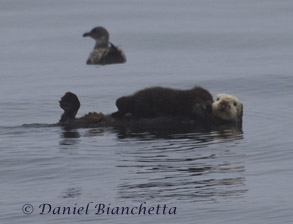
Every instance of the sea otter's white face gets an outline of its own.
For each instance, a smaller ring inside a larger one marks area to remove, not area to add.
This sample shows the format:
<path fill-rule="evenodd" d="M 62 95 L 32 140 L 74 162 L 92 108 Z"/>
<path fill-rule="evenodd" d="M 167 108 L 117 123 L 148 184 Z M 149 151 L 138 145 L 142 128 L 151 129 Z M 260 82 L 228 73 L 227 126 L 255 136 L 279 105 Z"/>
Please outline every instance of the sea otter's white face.
<path fill-rule="evenodd" d="M 215 116 L 227 121 L 240 122 L 242 122 L 243 108 L 243 106 L 241 102 L 234 96 L 226 94 L 218 94 L 212 105 L 212 109 Z"/>

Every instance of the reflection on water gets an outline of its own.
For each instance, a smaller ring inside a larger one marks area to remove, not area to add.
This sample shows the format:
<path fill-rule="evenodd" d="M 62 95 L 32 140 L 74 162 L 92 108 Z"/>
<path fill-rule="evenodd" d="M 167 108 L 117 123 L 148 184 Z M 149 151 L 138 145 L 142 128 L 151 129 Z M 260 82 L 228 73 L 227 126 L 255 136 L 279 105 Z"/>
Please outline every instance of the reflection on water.
<path fill-rule="evenodd" d="M 243 153 L 228 148 L 237 145 L 243 138 L 243 133 L 241 129 L 237 128 L 226 128 L 210 131 L 201 131 L 183 133 L 181 129 L 177 134 L 174 130 L 171 132 L 161 131 L 137 132 L 132 132 L 126 129 L 98 128 L 75 130 L 63 130 L 60 136 L 61 138 L 60 145 L 74 145 L 78 143 L 79 139 L 83 137 L 100 139 L 105 137 L 105 135 L 115 133 L 118 141 L 127 147 L 122 147 L 115 152 L 117 161 L 114 161 L 114 166 L 125 171 L 128 175 L 122 177 L 117 188 L 119 199 L 130 199 L 134 201 L 149 200 L 165 201 L 167 199 L 194 201 L 205 200 L 207 201 L 214 200 L 218 197 L 231 197 L 240 196 L 246 192 L 245 181 L 245 169 L 243 159 Z M 77 197 L 80 195 L 80 189 L 73 188 L 69 188 L 62 194 L 64 198 Z M 128 147 L 131 145 L 136 145 L 136 148 Z M 140 145 L 140 142 L 149 143 Z"/>
<path fill-rule="evenodd" d="M 80 133 L 78 131 L 74 130 L 64 130 L 61 134 L 61 136 L 60 136 L 62 140 L 58 143 L 61 145 L 74 145 L 79 143 Z"/>
<path fill-rule="evenodd" d="M 208 128 L 204 127 L 198 127 L 190 125 L 184 126 L 169 126 L 165 127 L 165 126 L 152 127 L 151 129 L 143 127 L 120 128 L 116 128 L 113 130 L 117 135 L 118 139 L 133 138 L 143 140 L 162 139 L 185 138 L 193 138 L 197 141 L 209 141 L 209 138 L 218 138 L 235 139 L 242 138 L 242 128 L 229 125 L 224 125 L 224 126 Z M 214 133 L 214 135 L 210 135 L 210 133 Z"/>
<path fill-rule="evenodd" d="M 237 178 L 217 179 L 209 179 L 194 181 L 187 181 L 173 182 L 177 181 L 171 178 L 152 181 L 148 183 L 136 184 L 124 183 L 119 186 L 119 193 L 121 198 L 134 200 L 135 201 L 148 200 L 152 200 L 163 201 L 167 199 L 171 200 L 198 201 L 211 201 L 216 200 L 216 197 L 223 197 L 240 196 L 246 192 L 247 190 L 244 184 L 245 179 L 242 177 Z"/>
<path fill-rule="evenodd" d="M 245 168 L 242 159 L 242 153 L 238 152 L 233 152 L 228 149 L 231 144 L 237 144 L 243 137 L 242 133 L 227 130 L 222 132 L 177 134 L 166 136 L 166 140 L 156 141 L 156 135 L 148 135 L 145 138 L 143 134 L 133 136 L 138 144 L 141 139 L 150 141 L 151 145 L 143 146 L 134 151 L 126 150 L 118 154 L 123 156 L 119 159 L 117 167 L 129 170 L 130 175 L 121 179 L 121 183 L 118 188 L 120 198 L 126 198 L 138 201 L 142 199 L 162 201 L 168 199 L 186 200 L 190 201 L 207 200 L 213 200 L 217 197 L 222 196 L 239 196 L 246 192 L 244 172 Z M 226 144 L 227 148 L 220 149 L 216 148 L 218 143 Z M 163 136 L 159 135 L 160 139 Z M 131 141 L 126 139 L 127 142 Z"/>
<path fill-rule="evenodd" d="M 80 138 L 80 135 L 78 131 L 72 130 L 67 130 L 62 133 L 61 138 L 67 139 L 76 138 Z"/>
<path fill-rule="evenodd" d="M 61 197 L 66 199 L 67 198 L 77 198 L 81 196 L 81 193 L 82 189 L 78 187 L 72 187 L 65 189 L 64 193 L 63 191 Z"/>

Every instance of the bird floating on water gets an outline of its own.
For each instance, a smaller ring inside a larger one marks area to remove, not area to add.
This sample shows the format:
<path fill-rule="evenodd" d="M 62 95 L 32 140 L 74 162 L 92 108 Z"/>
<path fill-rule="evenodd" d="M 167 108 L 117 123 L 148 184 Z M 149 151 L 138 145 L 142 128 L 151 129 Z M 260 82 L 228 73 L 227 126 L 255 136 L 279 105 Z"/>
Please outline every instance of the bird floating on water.
<path fill-rule="evenodd" d="M 110 64 L 120 63 L 124 63 L 126 62 L 126 58 L 125 54 L 122 49 L 119 48 L 110 42 L 109 41 L 109 32 L 103 27 L 99 26 L 94 28 L 89 32 L 84 33 L 82 37 L 89 37 L 93 38 L 96 42 L 95 46 L 93 50 L 90 54 L 88 59 L 86 63 L 90 65 L 95 64 L 103 65 Z"/>

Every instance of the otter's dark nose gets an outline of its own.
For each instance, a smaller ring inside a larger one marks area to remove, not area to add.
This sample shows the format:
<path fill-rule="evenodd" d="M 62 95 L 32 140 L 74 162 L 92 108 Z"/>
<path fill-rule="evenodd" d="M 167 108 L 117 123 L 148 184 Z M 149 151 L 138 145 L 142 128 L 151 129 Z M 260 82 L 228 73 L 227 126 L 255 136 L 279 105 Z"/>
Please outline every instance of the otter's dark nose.
<path fill-rule="evenodd" d="M 229 105 L 229 103 L 228 102 L 223 100 L 223 101 L 220 102 L 220 108 L 222 109 L 226 109 Z"/>

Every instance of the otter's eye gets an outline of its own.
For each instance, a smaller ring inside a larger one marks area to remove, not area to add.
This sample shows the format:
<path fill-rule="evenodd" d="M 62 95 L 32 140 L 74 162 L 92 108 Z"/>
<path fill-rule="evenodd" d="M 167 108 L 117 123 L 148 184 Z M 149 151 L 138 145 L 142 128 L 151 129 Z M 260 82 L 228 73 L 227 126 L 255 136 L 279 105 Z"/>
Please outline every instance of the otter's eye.
<path fill-rule="evenodd" d="M 219 97 L 217 97 L 216 101 L 219 101 Z"/>
<path fill-rule="evenodd" d="M 232 104 L 235 106 L 237 106 L 237 103 L 235 102 Z"/>

